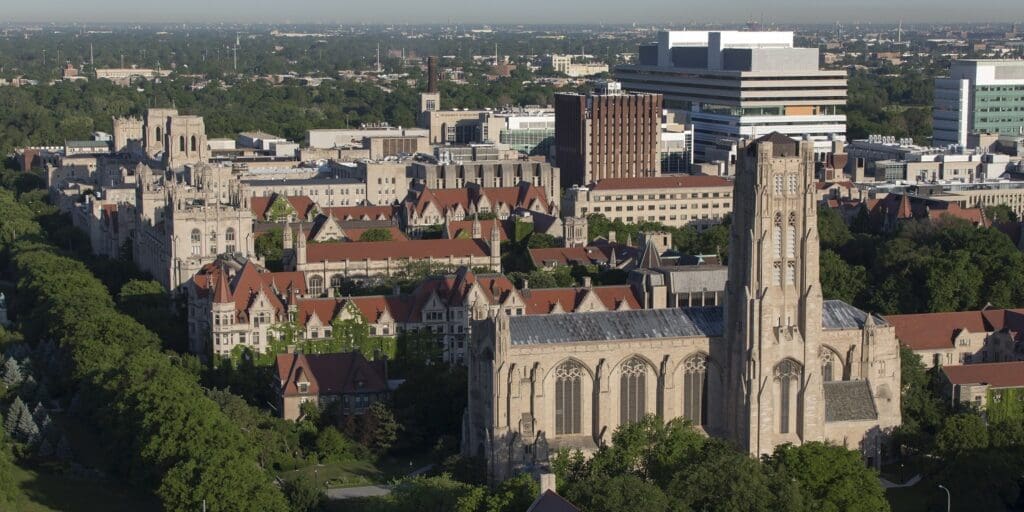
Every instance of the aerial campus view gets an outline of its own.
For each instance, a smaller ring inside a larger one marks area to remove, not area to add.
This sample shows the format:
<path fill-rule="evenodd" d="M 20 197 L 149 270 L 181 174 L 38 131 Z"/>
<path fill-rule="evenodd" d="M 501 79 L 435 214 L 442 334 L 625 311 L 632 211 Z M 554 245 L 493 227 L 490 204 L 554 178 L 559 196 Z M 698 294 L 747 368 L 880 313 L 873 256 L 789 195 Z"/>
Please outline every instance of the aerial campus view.
<path fill-rule="evenodd" d="M 44 0 L 5 7 L 0 36 L 0 511 L 120 511 L 475 512 L 1024 511 L 1024 8 L 1009 0 L 974 6 L 942 0 L 819 2 L 581 2 L 466 5 L 448 0 L 352 5 L 319 0 L 296 3 L 180 0 L 171 8 L 120 0 Z"/>

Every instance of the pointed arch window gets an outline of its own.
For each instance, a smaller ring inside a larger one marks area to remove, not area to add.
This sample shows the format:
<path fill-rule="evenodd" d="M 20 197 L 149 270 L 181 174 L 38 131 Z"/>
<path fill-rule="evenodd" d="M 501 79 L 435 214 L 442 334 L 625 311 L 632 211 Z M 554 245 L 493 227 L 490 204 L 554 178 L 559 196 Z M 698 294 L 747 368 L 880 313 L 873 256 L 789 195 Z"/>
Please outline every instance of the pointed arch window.
<path fill-rule="evenodd" d="M 782 275 L 781 266 L 781 262 L 777 261 L 773 263 L 772 274 L 772 280 L 774 284 L 779 285 L 781 284 Z"/>
<path fill-rule="evenodd" d="M 796 413 L 799 391 L 799 383 L 802 372 L 801 364 L 787 358 L 775 366 L 773 373 L 778 407 L 776 412 L 778 432 L 782 434 L 790 433 L 796 421 Z"/>
<path fill-rule="evenodd" d="M 786 263 L 786 280 L 787 284 L 793 284 L 795 281 L 795 264 L 792 260 Z"/>
<path fill-rule="evenodd" d="M 191 255 L 197 256 L 201 254 L 201 233 L 199 229 L 193 229 L 190 234 L 191 248 Z"/>
<path fill-rule="evenodd" d="M 773 242 L 775 257 L 778 259 L 782 257 L 782 240 L 783 236 L 782 219 L 781 213 L 776 213 L 774 223 Z"/>
<path fill-rule="evenodd" d="M 582 413 L 582 384 L 584 373 L 582 366 L 576 361 L 566 361 L 557 367 L 555 371 L 555 435 L 581 434 L 582 430 L 582 423 L 581 419 Z"/>
<path fill-rule="evenodd" d="M 821 348 L 820 358 L 822 375 L 822 380 L 826 382 L 834 381 L 835 359 L 834 354 L 829 349 Z"/>
<path fill-rule="evenodd" d="M 179 137 L 179 151 L 184 152 L 185 150 L 185 136 L 183 135 Z"/>
<path fill-rule="evenodd" d="M 647 365 L 643 360 L 637 357 L 633 357 L 622 364 L 620 382 L 620 425 L 639 421 L 646 413 L 646 381 Z"/>
<path fill-rule="evenodd" d="M 705 425 L 706 418 L 707 398 L 707 364 L 708 360 L 706 354 L 698 354 L 688 358 L 684 361 L 683 388 L 683 417 L 696 425 Z"/>
<path fill-rule="evenodd" d="M 161 144 L 163 143 L 163 137 L 162 128 L 158 125 L 155 130 L 156 139 L 158 139 L 155 141 Z"/>
<path fill-rule="evenodd" d="M 191 135 L 190 146 L 190 150 L 194 153 L 197 149 L 197 139 L 195 135 Z"/>
<path fill-rule="evenodd" d="M 789 216 L 787 228 L 787 233 L 786 250 L 788 258 L 795 258 L 796 234 L 796 216 L 795 212 L 791 212 Z"/>

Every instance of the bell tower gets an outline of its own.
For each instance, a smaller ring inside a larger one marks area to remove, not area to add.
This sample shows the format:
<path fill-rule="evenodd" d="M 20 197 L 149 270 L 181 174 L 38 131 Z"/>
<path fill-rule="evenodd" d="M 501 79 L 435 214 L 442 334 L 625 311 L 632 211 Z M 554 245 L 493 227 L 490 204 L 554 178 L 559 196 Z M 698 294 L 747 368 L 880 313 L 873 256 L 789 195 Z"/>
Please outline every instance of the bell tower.
<path fill-rule="evenodd" d="M 814 145 L 809 141 L 798 142 L 777 132 L 740 145 L 738 158 L 725 311 L 724 333 L 719 356 L 727 360 L 727 392 L 723 427 L 728 435 L 754 455 L 771 453 L 778 444 L 824 439 L 824 404 L 822 378 L 817 364 L 822 326 L 822 297 L 820 288 L 814 181 Z"/>

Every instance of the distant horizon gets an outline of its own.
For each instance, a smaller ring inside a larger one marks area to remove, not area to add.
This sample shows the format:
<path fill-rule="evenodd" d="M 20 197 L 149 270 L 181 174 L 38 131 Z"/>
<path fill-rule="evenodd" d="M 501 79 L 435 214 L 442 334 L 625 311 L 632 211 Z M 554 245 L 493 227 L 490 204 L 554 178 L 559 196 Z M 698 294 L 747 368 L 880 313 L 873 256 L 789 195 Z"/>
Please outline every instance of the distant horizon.
<path fill-rule="evenodd" d="M 469 4 L 453 0 L 412 1 L 406 0 L 352 5 L 330 0 L 300 0 L 297 5 L 289 5 L 289 13 L 281 15 L 281 3 L 268 0 L 179 0 L 170 8 L 146 5 L 130 0 L 95 0 L 88 2 L 61 0 L 38 0 L 12 5 L 5 9 L 4 22 L 8 24 L 193 24 L 212 25 L 220 23 L 267 25 L 449 25 L 623 25 L 736 24 L 763 20 L 766 25 L 833 24 L 897 24 L 901 19 L 904 24 L 1007 24 L 1024 20 L 1024 11 L 1019 0 L 989 0 L 983 9 L 952 0 L 921 0 L 840 2 L 836 0 L 737 0 L 710 5 L 692 0 L 635 0 L 629 3 L 600 1 L 566 0 L 551 2 L 540 0 L 519 0 L 512 9 L 509 5 Z M 1001 10 L 1018 15 L 1013 19 L 989 19 Z M 46 19 L 38 19 L 45 11 Z"/>

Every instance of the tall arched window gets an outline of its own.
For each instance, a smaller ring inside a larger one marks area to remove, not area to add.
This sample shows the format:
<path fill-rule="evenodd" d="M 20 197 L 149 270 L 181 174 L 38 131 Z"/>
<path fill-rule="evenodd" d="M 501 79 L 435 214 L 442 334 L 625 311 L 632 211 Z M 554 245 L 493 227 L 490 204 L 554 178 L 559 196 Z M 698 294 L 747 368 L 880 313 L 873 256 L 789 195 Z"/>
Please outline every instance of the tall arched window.
<path fill-rule="evenodd" d="M 323 293 L 323 289 L 324 281 L 322 277 L 318 275 L 315 275 L 309 278 L 308 293 L 309 291 L 310 296 L 319 296 Z"/>
<path fill-rule="evenodd" d="M 789 433 L 795 424 L 799 393 L 800 381 L 802 369 L 800 364 L 790 359 L 786 359 L 776 365 L 773 372 L 774 377 L 777 408 L 776 408 L 778 432 L 784 434 Z"/>
<path fill-rule="evenodd" d="M 195 135 L 191 135 L 190 146 L 190 150 L 194 153 L 197 149 L 197 139 Z"/>
<path fill-rule="evenodd" d="M 234 228 L 228 227 L 225 232 L 225 251 L 229 253 L 234 253 L 236 248 L 235 241 L 235 233 Z"/>
<path fill-rule="evenodd" d="M 336 274 L 331 276 L 330 281 L 330 287 L 336 290 L 342 287 L 344 281 L 344 277 L 340 274 Z"/>
<path fill-rule="evenodd" d="M 584 374 L 583 368 L 577 361 L 567 361 L 555 368 L 555 435 L 581 434 L 582 430 L 581 426 L 582 406 L 582 382 Z"/>
<path fill-rule="evenodd" d="M 215 230 L 211 230 L 209 240 L 209 246 L 210 254 L 217 254 L 217 247 L 218 235 Z"/>
<path fill-rule="evenodd" d="M 179 137 L 179 150 L 182 152 L 186 151 L 185 150 L 185 139 L 184 135 L 183 135 Z"/>
<path fill-rule="evenodd" d="M 820 355 L 822 378 L 825 383 L 834 380 L 834 372 L 835 358 L 831 350 L 823 348 L 822 347 Z"/>
<path fill-rule="evenodd" d="M 643 360 L 637 357 L 633 357 L 622 364 L 621 368 L 620 389 L 620 425 L 638 421 L 646 414 L 646 382 L 647 365 Z"/>
<path fill-rule="evenodd" d="M 706 420 L 707 374 L 707 356 L 703 354 L 695 354 L 684 361 L 683 394 L 683 417 L 696 425 L 704 425 Z"/>
<path fill-rule="evenodd" d="M 796 232 L 796 216 L 795 212 L 791 212 L 789 216 L 787 231 L 787 258 L 795 258 Z"/>
<path fill-rule="evenodd" d="M 781 213 L 777 213 L 775 217 L 773 236 L 773 241 L 775 256 L 777 258 L 782 258 L 782 235 L 783 237 L 782 218 Z"/>
<path fill-rule="evenodd" d="M 193 229 L 190 236 L 191 244 L 191 255 L 197 256 L 201 254 L 201 232 L 197 229 Z"/>
<path fill-rule="evenodd" d="M 156 142 L 158 142 L 162 144 L 163 140 L 162 133 L 162 128 L 159 126 L 157 126 L 155 131 L 156 137 Z"/>

